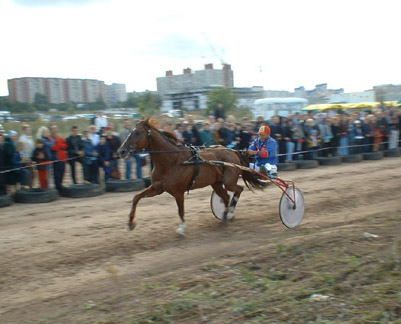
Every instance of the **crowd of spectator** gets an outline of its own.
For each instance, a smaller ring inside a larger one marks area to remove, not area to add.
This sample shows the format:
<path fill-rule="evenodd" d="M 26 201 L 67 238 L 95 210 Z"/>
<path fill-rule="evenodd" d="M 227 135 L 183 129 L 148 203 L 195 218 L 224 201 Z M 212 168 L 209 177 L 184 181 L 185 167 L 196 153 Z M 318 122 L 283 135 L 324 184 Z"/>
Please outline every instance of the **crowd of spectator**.
<path fill-rule="evenodd" d="M 259 117 L 254 121 L 247 118 L 236 119 L 233 115 L 226 115 L 220 104 L 215 112 L 207 116 L 206 120 L 195 120 L 191 114 L 175 122 L 165 118 L 160 118 L 160 129 L 175 133 L 178 141 L 184 145 L 203 146 L 221 145 L 238 150 L 246 150 L 252 140 L 256 138 L 259 127 L 267 124 L 271 130 L 271 136 L 277 141 L 279 162 L 287 162 L 299 159 L 312 159 L 319 157 L 338 156 L 396 148 L 400 146 L 401 111 L 398 107 L 378 109 L 374 111 L 348 112 L 334 112 L 311 114 L 296 114 L 287 117 L 273 116 L 268 122 Z M 94 183 L 123 178 L 120 172 L 117 150 L 129 133 L 136 121 L 125 119 L 117 133 L 113 124 L 103 114 L 99 114 L 84 131 L 75 126 L 71 127 L 71 134 L 65 138 L 59 136 L 57 125 L 41 126 L 34 137 L 30 126 L 26 124 L 21 127 L 21 135 L 12 130 L 5 134 L 0 133 L 0 171 L 8 171 L 0 174 L 0 194 L 6 194 L 6 183 L 10 193 L 19 187 L 23 189 L 32 187 L 36 175 L 40 188 L 48 188 L 52 177 L 55 189 L 62 190 L 66 164 L 69 165 L 72 183 L 77 184 L 76 169 L 77 162 L 81 165 L 83 183 Z M 130 179 L 132 167 L 135 161 L 136 177 L 142 179 L 142 168 L 144 164 L 144 157 L 140 154 L 134 154 L 130 159 L 124 160 L 125 179 Z M 104 179 L 100 179 L 99 169 L 103 170 Z"/>

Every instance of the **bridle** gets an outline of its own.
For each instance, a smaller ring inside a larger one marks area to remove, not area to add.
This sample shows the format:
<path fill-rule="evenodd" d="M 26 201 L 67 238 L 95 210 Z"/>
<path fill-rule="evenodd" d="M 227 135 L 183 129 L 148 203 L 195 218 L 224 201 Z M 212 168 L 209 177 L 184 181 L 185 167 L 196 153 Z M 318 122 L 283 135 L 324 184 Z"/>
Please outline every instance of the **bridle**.
<path fill-rule="evenodd" d="M 133 136 L 133 132 L 137 129 L 136 128 L 135 126 L 130 132 L 129 137 L 128 135 L 127 139 L 129 138 L 130 139 L 128 149 L 128 153 L 130 154 L 134 154 L 138 153 L 136 147 L 133 147 L 131 139 L 131 136 Z M 147 132 L 147 143 L 145 147 L 141 149 L 143 150 L 141 151 L 148 151 L 150 147 L 150 142 L 152 138 L 151 135 L 151 128 L 149 128 L 144 125 L 143 125 Z"/>

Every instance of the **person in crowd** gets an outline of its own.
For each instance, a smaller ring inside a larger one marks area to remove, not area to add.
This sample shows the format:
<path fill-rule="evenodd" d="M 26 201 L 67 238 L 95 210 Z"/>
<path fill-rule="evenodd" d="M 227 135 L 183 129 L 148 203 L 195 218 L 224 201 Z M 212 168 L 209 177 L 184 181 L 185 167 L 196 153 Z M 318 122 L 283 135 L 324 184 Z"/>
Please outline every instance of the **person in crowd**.
<path fill-rule="evenodd" d="M 123 127 L 120 131 L 119 135 L 120 143 L 123 143 L 126 139 L 130 133 L 132 128 L 131 125 L 130 120 L 128 119 L 124 119 L 123 122 Z M 125 178 L 128 179 L 126 180 L 131 179 L 131 174 L 132 164 L 133 160 L 131 155 L 125 159 Z"/>
<path fill-rule="evenodd" d="M 215 121 L 216 120 L 218 120 L 220 118 L 224 120 L 225 120 L 226 116 L 225 115 L 225 111 L 223 103 L 218 103 L 216 108 L 214 112 Z"/>
<path fill-rule="evenodd" d="M 99 164 L 103 169 L 105 182 L 109 181 L 108 180 L 111 176 L 111 169 L 112 151 L 106 136 L 101 136 L 100 139 L 99 143 L 96 148 L 96 150 L 98 154 L 98 160 Z"/>
<path fill-rule="evenodd" d="M 374 139 L 377 127 L 376 120 L 375 116 L 372 114 L 368 114 L 366 117 L 364 122 L 367 127 L 367 132 L 364 144 L 366 144 L 364 147 L 364 152 L 372 152 L 374 149 Z"/>
<path fill-rule="evenodd" d="M 51 156 L 51 148 L 54 144 L 54 140 L 50 137 L 50 133 L 48 128 L 45 126 L 40 126 L 36 134 L 36 139 L 39 140 L 39 139 L 42 140 L 44 149 L 45 149 L 48 157 L 50 158 Z"/>
<path fill-rule="evenodd" d="M 339 142 L 338 155 L 343 156 L 348 155 L 349 153 L 348 145 L 349 145 L 348 137 L 349 131 L 349 125 L 348 118 L 346 114 L 342 114 L 340 118 L 339 127 Z"/>
<path fill-rule="evenodd" d="M 38 172 L 38 176 L 40 185 L 40 188 L 44 189 L 48 188 L 48 171 L 49 159 L 50 157 L 48 151 L 45 147 L 44 144 L 44 140 L 40 139 L 37 139 L 36 144 L 37 142 L 36 147 L 33 152 L 31 160 L 36 163 L 36 167 Z"/>
<path fill-rule="evenodd" d="M 328 156 L 336 156 L 338 152 L 336 148 L 338 147 L 340 135 L 339 130 L 339 120 L 338 116 L 332 116 L 334 117 L 327 119 L 327 124 L 330 125 L 332 135 L 333 135 L 332 139 L 331 139 L 329 144 L 330 148 Z"/>
<path fill-rule="evenodd" d="M 52 145 L 51 150 L 51 159 L 53 162 L 53 173 L 55 185 L 55 188 L 60 191 L 62 190 L 62 184 L 64 176 L 65 168 L 65 164 L 67 160 L 67 144 L 64 138 L 58 135 L 58 129 L 57 125 L 52 125 L 49 127 L 50 131 L 51 137 L 54 141 L 53 147 Z"/>
<path fill-rule="evenodd" d="M 192 126 L 191 130 L 193 134 L 194 140 L 194 144 L 192 145 L 198 146 L 200 145 L 200 141 L 198 125 L 197 125 L 193 116 L 188 114 L 187 119 L 188 124 Z"/>
<path fill-rule="evenodd" d="M 77 184 L 76 177 L 75 166 L 77 162 L 81 164 L 83 172 L 85 182 L 88 182 L 88 175 L 87 168 L 85 162 L 83 148 L 83 144 L 82 139 L 80 134 L 79 136 L 79 130 L 77 126 L 72 126 L 71 131 L 71 135 L 66 138 L 67 147 L 67 151 L 69 160 L 68 160 L 71 170 L 71 177 L 74 184 Z"/>
<path fill-rule="evenodd" d="M 107 118 L 104 114 L 104 113 L 100 111 L 101 112 L 96 112 L 96 116 L 95 119 L 94 124 L 96 127 L 96 131 L 100 134 L 101 129 L 104 128 L 108 127 L 108 122 Z"/>
<path fill-rule="evenodd" d="M 252 142 L 248 149 L 248 154 L 251 156 L 255 156 L 256 160 L 255 163 L 250 163 L 250 168 L 261 172 L 266 175 L 277 176 L 277 144 L 273 137 L 270 136 L 271 132 L 270 128 L 267 126 L 261 126 L 258 132 L 259 137 Z"/>
<path fill-rule="evenodd" d="M 184 142 L 184 138 L 183 134 L 185 130 L 185 127 L 183 123 L 178 123 L 175 130 L 174 131 L 175 134 L 179 142 L 183 143 Z"/>
<path fill-rule="evenodd" d="M 255 134 L 256 134 L 261 126 L 263 126 L 267 125 L 265 121 L 263 116 L 257 116 L 256 121 L 254 125 L 254 129 L 253 130 Z"/>
<path fill-rule="evenodd" d="M 113 122 L 109 122 L 108 124 L 108 128 L 111 132 L 112 135 L 115 136 L 119 137 L 119 133 L 117 131 L 116 133 L 115 124 Z M 107 128 L 106 129 L 107 131 Z"/>
<path fill-rule="evenodd" d="M 51 138 L 49 129 L 45 126 L 41 126 L 37 131 L 36 136 L 36 140 L 41 139 L 43 142 L 44 148 L 46 151 L 49 160 L 51 160 L 52 152 L 51 153 L 51 148 L 54 144 L 54 140 Z M 52 169 L 51 163 L 46 164 L 47 174 L 47 187 L 49 187 L 49 181 L 50 173 Z"/>
<path fill-rule="evenodd" d="M 219 126 L 218 131 L 217 131 L 219 136 L 220 142 L 221 145 L 226 146 L 230 144 L 231 143 L 230 140 L 231 137 L 229 133 L 229 130 L 226 126 L 226 124 L 222 118 L 219 118 L 218 120 Z"/>
<path fill-rule="evenodd" d="M 14 164 L 14 158 L 18 134 L 15 130 L 10 130 L 7 137 L 5 138 L 3 146 L 4 156 L 4 160 L 5 170 L 9 172 L 6 173 L 6 185 L 8 185 L 10 193 L 14 193 L 16 189 L 16 185 L 18 176 L 16 172 L 12 171 L 15 167 Z"/>
<path fill-rule="evenodd" d="M 215 145 L 223 145 L 223 141 L 221 137 L 219 132 L 221 125 L 219 122 L 216 122 L 213 127 L 213 129 L 212 133 Z"/>
<path fill-rule="evenodd" d="M 365 137 L 364 129 L 362 127 L 362 122 L 359 120 L 355 120 L 351 129 L 350 134 L 350 153 L 353 154 L 357 154 L 362 153 L 363 149 L 362 145 Z"/>
<path fill-rule="evenodd" d="M 330 149 L 330 143 L 333 136 L 331 129 L 331 128 L 327 123 L 327 119 L 325 119 L 321 116 L 318 116 L 317 121 L 317 125 L 322 148 L 321 155 L 323 157 L 328 157 Z"/>
<path fill-rule="evenodd" d="M 388 148 L 390 149 L 394 149 L 398 147 L 398 141 L 400 134 L 400 127 L 399 120 L 396 114 L 393 114 L 391 117 L 389 124 L 389 134 L 390 132 L 389 144 Z"/>
<path fill-rule="evenodd" d="M 203 124 L 203 127 L 199 133 L 200 139 L 200 144 L 204 146 L 210 146 L 215 144 L 212 132 L 210 129 L 210 123 L 209 121 L 205 121 Z"/>
<path fill-rule="evenodd" d="M 383 150 L 388 148 L 388 142 L 390 135 L 388 118 L 387 120 L 386 116 L 381 110 L 377 110 L 375 113 L 377 124 L 378 131 L 377 132 L 381 134 L 380 146 L 379 149 L 383 149 Z"/>
<path fill-rule="evenodd" d="M 305 136 L 303 124 L 303 120 L 299 118 L 297 125 L 293 127 L 292 131 L 294 144 L 295 144 L 294 149 L 294 153 L 295 153 L 292 158 L 294 160 L 298 160 L 300 154 L 296 152 L 302 152 L 304 148 L 305 144 Z"/>
<path fill-rule="evenodd" d="M 190 124 L 186 124 L 185 127 L 185 129 L 182 135 L 183 135 L 184 143 L 188 145 L 196 145 L 196 143 L 197 141 L 193 132 L 193 125 Z"/>
<path fill-rule="evenodd" d="M 296 128 L 292 119 L 288 119 L 287 118 L 285 127 L 283 130 L 283 135 L 286 145 L 286 153 L 285 162 L 291 162 L 293 159 L 293 153 L 295 149 L 294 133 L 296 130 Z"/>
<path fill-rule="evenodd" d="M 25 144 L 24 142 L 17 142 L 16 145 L 12 161 L 12 167 L 18 170 L 13 171 L 16 175 L 16 182 L 19 183 L 22 190 L 26 190 L 30 188 L 28 185 L 28 182 L 29 172 L 27 168 L 27 161 L 32 161 L 24 156 Z"/>
<path fill-rule="evenodd" d="M 226 141 L 227 145 L 225 145 L 226 147 L 231 148 L 235 148 L 237 144 L 235 134 L 235 124 L 233 123 L 227 123 L 227 134 Z"/>
<path fill-rule="evenodd" d="M 280 134 L 278 142 L 278 150 L 280 153 L 278 159 L 280 163 L 284 163 L 287 159 L 287 145 L 291 140 L 291 132 L 289 126 L 288 128 L 288 123 L 287 118 L 282 117 L 280 121 L 280 129 L 279 127 Z"/>
<path fill-rule="evenodd" d="M 6 188 L 6 175 L 7 174 L 3 173 L 6 169 L 6 164 L 4 146 L 4 140 L 5 142 L 4 134 L 2 133 L 0 133 L 0 195 L 4 195 L 7 193 Z"/>
<path fill-rule="evenodd" d="M 208 121 L 210 125 L 210 130 L 213 131 L 214 123 L 215 125 L 216 120 L 215 116 L 213 114 L 209 114 L 207 118 Z"/>
<path fill-rule="evenodd" d="M 96 146 L 93 145 L 92 142 L 89 137 L 89 131 L 84 131 L 83 137 L 82 137 L 84 157 L 85 161 L 85 165 L 87 166 L 88 177 L 88 181 L 91 183 L 95 184 L 99 184 L 99 170 L 98 153 L 96 149 Z"/>
<path fill-rule="evenodd" d="M 95 125 L 91 125 L 90 127 L 89 125 L 89 134 L 88 136 L 93 146 L 95 147 L 99 144 L 100 136 L 97 132 L 96 126 Z"/>
<path fill-rule="evenodd" d="M 112 128 L 108 127 L 106 129 L 106 138 L 109 145 L 111 151 L 110 172 L 110 177 L 114 179 L 120 179 L 121 177 L 118 166 L 119 158 L 117 151 L 121 144 L 119 137 L 113 134 L 113 132 Z"/>
<path fill-rule="evenodd" d="M 28 184 L 31 189 L 32 187 L 35 175 L 34 170 L 31 159 L 33 151 L 35 147 L 34 140 L 33 140 L 31 127 L 26 124 L 22 126 L 22 133 L 18 140 L 18 142 L 20 142 L 24 143 L 24 150 L 20 152 L 21 155 L 23 159 L 24 167 L 27 167 L 28 175 Z"/>
<path fill-rule="evenodd" d="M 238 149 L 240 150 L 244 150 L 248 148 L 253 138 L 254 133 L 253 130 L 252 126 L 249 122 L 248 124 L 243 124 L 242 128 L 239 135 Z"/>
<path fill-rule="evenodd" d="M 309 131 L 308 142 L 308 159 L 315 159 L 317 156 L 316 152 L 320 147 L 321 140 L 318 135 L 318 131 L 316 129 L 312 129 Z"/>

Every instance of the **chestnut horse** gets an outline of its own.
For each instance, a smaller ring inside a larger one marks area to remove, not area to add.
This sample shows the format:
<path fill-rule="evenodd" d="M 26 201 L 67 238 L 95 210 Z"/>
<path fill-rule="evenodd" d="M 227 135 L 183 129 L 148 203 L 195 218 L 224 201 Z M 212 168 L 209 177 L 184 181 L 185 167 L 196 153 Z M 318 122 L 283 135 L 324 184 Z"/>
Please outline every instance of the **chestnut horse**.
<path fill-rule="evenodd" d="M 177 234 L 184 234 L 186 225 L 184 217 L 184 194 L 188 189 L 195 173 L 196 165 L 186 165 L 182 163 L 192 158 L 191 148 L 183 145 L 178 145 L 175 135 L 171 133 L 159 131 L 155 126 L 153 120 L 148 118 L 139 122 L 131 131 L 118 150 L 119 155 L 123 158 L 146 149 L 150 154 L 155 166 L 152 172 L 150 186 L 134 196 L 132 208 L 130 212 L 128 226 L 131 231 L 136 225 L 134 218 L 139 200 L 146 197 L 152 197 L 167 192 L 175 198 L 181 222 L 177 230 Z M 243 179 L 248 188 L 262 189 L 268 185 L 259 179 L 255 174 L 232 167 L 205 163 L 199 165 L 199 173 L 191 189 L 196 189 L 211 185 L 217 195 L 221 197 L 225 205 L 225 217 L 229 213 L 233 213 L 237 202 L 243 190 L 243 186 L 237 184 L 238 178 L 242 174 Z M 202 149 L 199 153 L 201 159 L 228 162 L 248 167 L 248 160 L 237 151 L 221 147 Z M 231 202 L 227 191 L 235 192 Z"/>

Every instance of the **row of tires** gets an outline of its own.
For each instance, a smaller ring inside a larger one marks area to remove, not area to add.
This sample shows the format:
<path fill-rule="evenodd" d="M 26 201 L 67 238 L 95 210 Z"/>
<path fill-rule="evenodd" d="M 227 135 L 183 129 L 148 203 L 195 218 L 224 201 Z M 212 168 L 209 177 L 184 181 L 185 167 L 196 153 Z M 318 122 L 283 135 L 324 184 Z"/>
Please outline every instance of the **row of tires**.
<path fill-rule="evenodd" d="M 151 183 L 151 178 L 143 178 L 145 179 L 122 180 L 113 180 L 106 182 L 105 186 L 98 184 L 79 184 L 63 187 L 60 192 L 55 189 L 50 188 L 48 189 L 33 188 L 28 190 L 18 190 L 12 195 L 0 195 L 0 207 L 10 206 L 13 202 L 24 203 L 47 203 L 58 199 L 60 195 L 64 197 L 73 198 L 82 198 L 93 197 L 101 195 L 106 191 L 109 192 L 123 192 L 138 191 L 148 187 Z"/>
<path fill-rule="evenodd" d="M 327 157 L 319 157 L 314 160 L 299 160 L 287 163 L 278 163 L 277 166 L 279 171 L 289 171 L 297 169 L 306 169 L 315 168 L 321 165 L 329 166 L 334 165 L 338 165 L 342 163 L 354 163 L 359 162 L 365 160 L 379 160 L 385 157 L 401 157 L 401 152 L 399 148 L 390 150 L 384 151 L 371 152 L 359 154 L 354 154 L 345 156 Z"/>

